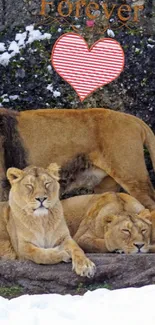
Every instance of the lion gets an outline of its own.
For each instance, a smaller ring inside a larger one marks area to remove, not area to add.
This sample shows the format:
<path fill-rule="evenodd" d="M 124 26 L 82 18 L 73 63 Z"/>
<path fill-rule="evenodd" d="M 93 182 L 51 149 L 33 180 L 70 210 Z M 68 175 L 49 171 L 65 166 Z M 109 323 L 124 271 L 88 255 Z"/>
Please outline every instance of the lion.
<path fill-rule="evenodd" d="M 9 168 L 7 172 L 7 176 L 10 182 L 11 186 L 9 197 L 9 202 L 0 202 L 0 258 L 11 259 L 30 260 L 38 264 L 55 264 L 62 261 L 67 262 L 72 258 L 72 267 L 78 275 L 90 277 L 94 275 L 95 271 L 95 265 L 87 258 L 82 250 L 71 237 L 64 218 L 62 206 L 59 197 L 58 168 L 57 164 L 53 164 L 51 163 L 47 169 L 31 166 L 28 167 L 23 170 L 15 168 Z"/>
<path fill-rule="evenodd" d="M 59 166 L 63 166 L 76 157 L 81 154 L 90 162 L 91 168 L 87 169 L 81 174 L 77 175 L 76 183 L 82 186 L 82 182 L 86 185 L 92 183 L 95 193 L 101 193 L 107 189 L 112 190 L 113 185 L 119 184 L 125 191 L 134 197 L 151 210 L 155 210 L 155 192 L 151 183 L 145 163 L 143 145 L 147 147 L 150 153 L 154 169 L 155 169 L 155 138 L 153 133 L 149 127 L 141 120 L 131 115 L 120 112 L 102 108 L 97 108 L 93 109 L 43 109 L 23 111 L 16 114 L 5 109 L 1 109 L 0 116 L 0 176 L 1 182 L 5 177 L 6 169 L 10 167 L 14 167 L 22 169 L 29 165 L 34 165 L 46 168 L 51 161 L 56 162 Z M 7 195 L 1 185 L 1 190 L 0 199 L 6 199 Z M 111 180 L 113 184 L 109 187 Z"/>
<path fill-rule="evenodd" d="M 62 201 L 63 210 L 68 227 L 73 238 L 84 251 L 90 253 L 122 252 L 127 254 L 144 253 L 148 252 L 150 249 L 152 228 L 150 211 L 134 198 L 127 194 L 123 193 L 107 193 L 96 195 L 86 195 L 70 198 Z"/>

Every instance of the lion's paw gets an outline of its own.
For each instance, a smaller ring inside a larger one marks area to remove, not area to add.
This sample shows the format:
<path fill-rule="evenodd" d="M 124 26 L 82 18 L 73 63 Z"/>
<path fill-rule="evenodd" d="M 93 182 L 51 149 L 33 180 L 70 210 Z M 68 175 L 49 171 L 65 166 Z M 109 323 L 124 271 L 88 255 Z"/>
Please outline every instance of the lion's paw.
<path fill-rule="evenodd" d="M 62 256 L 63 254 L 62 258 L 62 261 L 67 263 L 71 261 L 71 258 L 67 251 L 63 250 L 65 251 L 62 251 Z"/>
<path fill-rule="evenodd" d="M 67 263 L 71 261 L 71 257 L 68 252 L 61 247 L 61 244 L 60 246 L 56 246 L 54 249 L 56 253 L 57 252 L 60 257 L 62 261 Z"/>
<path fill-rule="evenodd" d="M 94 263 L 85 256 L 84 257 L 78 256 L 76 257 L 74 257 L 72 263 L 72 270 L 74 270 L 78 275 L 88 277 L 88 278 L 93 277 L 96 271 L 96 267 Z"/>
<path fill-rule="evenodd" d="M 120 254 L 124 254 L 124 251 L 120 249 L 116 249 L 115 252 L 115 253 Z"/>

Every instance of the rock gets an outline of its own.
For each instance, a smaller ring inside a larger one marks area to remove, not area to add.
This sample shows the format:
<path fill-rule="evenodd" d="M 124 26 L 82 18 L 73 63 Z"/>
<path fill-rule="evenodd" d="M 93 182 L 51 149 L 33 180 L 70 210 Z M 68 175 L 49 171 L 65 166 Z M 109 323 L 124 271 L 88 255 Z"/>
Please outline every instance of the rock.
<path fill-rule="evenodd" d="M 82 294 L 88 290 L 92 290 L 98 288 L 103 288 L 116 289 L 128 287 L 138 287 L 155 283 L 155 254 L 120 255 L 114 254 L 87 254 L 97 266 L 97 270 L 94 278 L 90 279 L 77 276 L 72 270 L 71 264 L 61 263 L 57 265 L 38 265 L 28 261 L 23 262 L 17 261 L 0 261 L 0 295 L 4 292 L 7 297 L 7 289 L 9 293 L 9 298 L 14 297 L 14 294 L 10 295 L 11 289 L 15 292 L 15 296 L 23 294 L 38 294 L 47 293 L 70 294 Z"/>
<path fill-rule="evenodd" d="M 0 29 L 2 29 L 9 26 L 12 30 L 14 28 L 13 27 L 25 24 L 33 23 L 37 21 L 37 18 L 40 19 L 39 15 L 41 7 L 41 1 L 39 0 L 28 1 L 26 0 L 18 0 L 14 1 L 10 0 L 0 0 L 0 13 L 2 18 L 0 20 Z"/>

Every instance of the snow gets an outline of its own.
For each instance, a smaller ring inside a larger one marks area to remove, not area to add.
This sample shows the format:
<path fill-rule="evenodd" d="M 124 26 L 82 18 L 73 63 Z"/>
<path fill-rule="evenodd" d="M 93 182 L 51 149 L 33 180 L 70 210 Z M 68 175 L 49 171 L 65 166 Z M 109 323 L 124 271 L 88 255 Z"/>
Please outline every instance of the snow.
<path fill-rule="evenodd" d="M 51 34 L 47 33 L 40 33 L 42 32 L 38 29 L 35 30 L 33 25 L 30 25 L 26 27 L 26 31 L 22 33 L 17 33 L 15 37 L 15 40 L 11 42 L 10 43 L 9 47 L 4 43 L 0 43 L 0 52 L 4 52 L 1 54 L 0 55 L 0 64 L 4 66 L 4 67 L 8 65 L 11 58 L 15 56 L 18 53 L 20 53 L 20 49 L 25 48 L 27 44 L 30 44 L 37 40 L 38 41 L 39 41 L 52 38 L 51 37 Z M 7 53 L 10 52 L 12 53 Z"/>
<path fill-rule="evenodd" d="M 154 45 L 148 44 L 147 43 L 147 47 L 154 48 Z"/>
<path fill-rule="evenodd" d="M 8 98 L 4 98 L 2 102 L 3 103 L 8 103 L 9 101 L 9 99 Z"/>
<path fill-rule="evenodd" d="M 12 41 L 10 44 L 9 49 L 8 47 L 8 51 L 12 51 L 15 53 L 13 54 L 19 53 L 19 47 L 16 41 Z"/>
<path fill-rule="evenodd" d="M 115 33 L 110 29 L 107 29 L 107 35 L 110 37 L 115 37 Z"/>
<path fill-rule="evenodd" d="M 5 45 L 5 43 L 0 42 L 0 52 L 4 52 L 6 50 Z"/>
<path fill-rule="evenodd" d="M 7 66 L 10 60 L 11 56 L 8 52 L 4 52 L 4 53 L 0 55 L 0 64 L 4 66 Z"/>
<path fill-rule="evenodd" d="M 51 72 L 52 70 L 52 69 L 51 65 L 48 65 L 47 68 L 48 72 Z"/>
<path fill-rule="evenodd" d="M 30 32 L 34 30 L 34 25 L 28 25 L 30 26 L 26 26 L 26 31 L 29 31 Z"/>
<path fill-rule="evenodd" d="M 92 325 L 97 324 L 120 325 L 155 325 L 155 310 L 154 305 L 155 289 L 155 285 L 151 285 L 140 288 L 129 288 L 116 290 L 98 289 L 92 292 L 88 291 L 82 296 L 77 296 L 52 294 L 34 295 L 32 296 L 26 295 L 10 300 L 0 297 L 0 325 L 10 325 L 14 324 L 19 325 L 23 324 L 36 325 L 42 325 L 44 324 L 49 325 L 53 324 L 62 325 L 85 325 L 87 324 Z"/>
<path fill-rule="evenodd" d="M 49 39 L 51 38 L 51 34 L 47 33 L 43 34 L 39 31 L 41 30 L 33 30 L 29 32 L 29 37 L 27 42 L 25 43 L 29 44 L 32 43 L 37 40 Z"/>
<path fill-rule="evenodd" d="M 47 89 L 51 92 L 53 93 L 53 97 L 55 97 L 56 98 L 61 96 L 61 93 L 59 91 L 55 90 L 53 90 L 53 85 L 51 84 L 47 84 L 49 85 L 45 88 Z"/>
<path fill-rule="evenodd" d="M 58 91 L 53 91 L 53 96 L 56 98 L 61 96 L 61 93 Z"/>
<path fill-rule="evenodd" d="M 52 84 L 50 84 L 45 88 L 48 88 L 46 89 L 50 91 L 53 92 L 53 88 Z"/>
<path fill-rule="evenodd" d="M 2 99 L 9 96 L 7 95 L 9 94 L 3 94 L 1 97 Z"/>
<path fill-rule="evenodd" d="M 18 41 L 18 45 L 23 47 L 25 44 L 25 40 L 27 36 L 27 32 L 22 32 L 24 33 L 17 33 L 15 37 L 15 40 Z"/>
<path fill-rule="evenodd" d="M 8 97 L 12 100 L 15 100 L 19 98 L 19 96 L 17 95 L 11 95 Z"/>

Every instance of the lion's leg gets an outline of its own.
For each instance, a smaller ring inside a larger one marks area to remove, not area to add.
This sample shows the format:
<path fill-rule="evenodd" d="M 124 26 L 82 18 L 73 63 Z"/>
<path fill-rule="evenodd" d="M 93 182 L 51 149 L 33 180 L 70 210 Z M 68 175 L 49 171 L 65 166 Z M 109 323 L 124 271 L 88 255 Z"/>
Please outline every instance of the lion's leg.
<path fill-rule="evenodd" d="M 86 256 L 83 251 L 71 237 L 65 241 L 63 245 L 64 249 L 68 251 L 72 259 L 72 268 L 78 275 L 83 276 L 91 277 L 94 276 L 95 270 L 96 268 L 93 262 L 89 260 Z"/>
<path fill-rule="evenodd" d="M 10 259 L 13 260 L 17 258 L 17 255 L 12 246 L 9 240 L 5 240 L 5 241 L 0 242 L 0 258 L 8 260 L 6 259 Z"/>
<path fill-rule="evenodd" d="M 142 204 L 147 208 L 151 209 L 149 210 L 154 210 L 155 208 L 155 192 L 152 185 L 148 175 L 146 172 L 146 174 L 141 176 L 137 174 L 133 179 L 129 178 L 130 179 L 119 179 L 119 183 L 127 192 L 138 200 Z"/>
<path fill-rule="evenodd" d="M 96 194 L 98 194 L 106 192 L 119 192 L 120 190 L 120 186 L 114 179 L 109 176 L 106 176 L 96 187 L 95 185 L 94 192 Z"/>
<path fill-rule="evenodd" d="M 107 253 L 108 251 L 107 246 L 106 248 L 105 240 L 100 238 L 95 237 L 89 234 L 90 233 L 85 233 L 85 234 L 78 238 L 77 239 L 75 234 L 74 238 L 80 247 L 87 253 Z"/>
<path fill-rule="evenodd" d="M 22 249 L 22 252 L 19 257 L 19 259 L 27 259 L 32 261 L 38 264 L 56 264 L 62 261 L 67 262 L 68 262 L 70 258 L 68 253 L 60 248 L 59 246 L 54 248 L 50 248 L 46 249 L 38 247 L 30 243 L 24 243 L 20 248 L 21 251 Z"/>
<path fill-rule="evenodd" d="M 143 146 L 133 145 L 137 142 L 135 138 L 135 143 L 129 143 L 126 147 L 120 148 L 120 152 L 124 152 L 122 157 L 120 153 L 114 154 L 111 147 L 109 148 L 108 157 L 111 157 L 111 159 L 105 157 L 98 163 L 95 165 L 107 172 L 107 174 L 111 176 L 114 180 L 124 188 L 127 192 L 138 200 L 146 207 L 152 210 L 155 209 L 155 192 L 151 183 L 148 172 L 146 168 L 144 157 Z M 120 146 L 121 147 L 121 143 Z"/>

